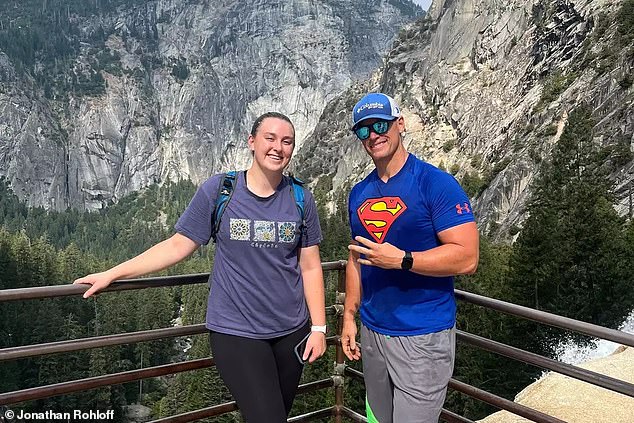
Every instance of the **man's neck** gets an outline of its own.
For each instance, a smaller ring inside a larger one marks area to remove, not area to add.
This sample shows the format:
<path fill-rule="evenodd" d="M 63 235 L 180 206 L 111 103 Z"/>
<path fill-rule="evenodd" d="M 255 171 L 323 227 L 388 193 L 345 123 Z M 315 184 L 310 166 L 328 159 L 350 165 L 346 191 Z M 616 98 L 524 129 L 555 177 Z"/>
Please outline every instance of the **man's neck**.
<path fill-rule="evenodd" d="M 392 156 L 383 160 L 374 162 L 376 167 L 378 176 L 383 182 L 387 182 L 390 178 L 397 174 L 404 166 L 408 158 L 409 154 L 402 144 L 401 144 Z"/>
<path fill-rule="evenodd" d="M 265 171 L 258 166 L 254 164 L 247 170 L 246 177 L 247 186 L 250 191 L 255 194 L 262 197 L 267 197 L 273 194 L 280 183 L 283 176 L 281 173 L 274 172 L 274 173 Z"/>

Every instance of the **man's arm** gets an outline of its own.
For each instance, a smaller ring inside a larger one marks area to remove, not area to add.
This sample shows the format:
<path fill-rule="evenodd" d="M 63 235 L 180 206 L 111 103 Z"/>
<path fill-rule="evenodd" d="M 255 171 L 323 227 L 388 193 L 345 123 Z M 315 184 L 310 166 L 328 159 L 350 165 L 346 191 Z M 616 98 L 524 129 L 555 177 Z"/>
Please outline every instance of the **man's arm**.
<path fill-rule="evenodd" d="M 341 338 L 341 342 L 344 353 L 350 360 L 358 360 L 360 357 L 360 350 L 357 346 L 355 338 L 357 333 L 357 328 L 355 320 L 356 313 L 360 305 L 362 288 L 361 287 L 361 275 L 359 261 L 358 263 L 359 256 L 356 252 L 350 251 L 346 267 L 346 291 L 343 316 L 343 328 Z"/>
<path fill-rule="evenodd" d="M 437 235 L 442 245 L 426 251 L 412 252 L 413 264 L 411 271 L 422 275 L 440 277 L 474 273 L 477 268 L 479 257 L 479 236 L 475 222 L 469 222 L 441 231 Z M 398 248 L 388 243 L 379 244 L 362 237 L 355 238 L 361 245 L 350 245 L 349 250 L 358 254 L 364 254 L 366 258 L 357 260 L 358 264 L 370 265 L 388 269 L 400 269 L 405 251 Z"/>

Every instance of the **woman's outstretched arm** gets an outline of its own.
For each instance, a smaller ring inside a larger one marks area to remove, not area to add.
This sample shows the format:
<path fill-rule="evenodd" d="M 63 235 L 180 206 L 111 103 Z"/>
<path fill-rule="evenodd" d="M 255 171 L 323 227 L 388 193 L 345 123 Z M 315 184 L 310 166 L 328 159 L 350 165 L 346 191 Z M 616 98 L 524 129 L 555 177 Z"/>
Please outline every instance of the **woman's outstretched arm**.
<path fill-rule="evenodd" d="M 93 285 L 84 293 L 83 297 L 87 298 L 110 285 L 114 280 L 132 278 L 159 271 L 164 269 L 181 261 L 193 253 L 200 245 L 179 233 L 176 233 L 171 237 L 153 246 L 144 252 L 133 258 L 127 261 L 117 265 L 106 271 L 92 274 L 85 276 L 74 281 L 75 284 L 86 284 Z"/>

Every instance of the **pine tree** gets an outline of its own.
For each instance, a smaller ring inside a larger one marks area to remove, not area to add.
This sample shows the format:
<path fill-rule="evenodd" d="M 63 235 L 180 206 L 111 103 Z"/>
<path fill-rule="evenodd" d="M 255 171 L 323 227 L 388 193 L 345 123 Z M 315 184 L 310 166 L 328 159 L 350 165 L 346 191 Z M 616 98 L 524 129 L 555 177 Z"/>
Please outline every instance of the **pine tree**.
<path fill-rule="evenodd" d="M 535 191 L 528 207 L 529 216 L 515 246 L 511 259 L 511 282 L 509 296 L 515 302 L 584 321 L 611 326 L 620 321 L 632 305 L 622 301 L 631 289 L 627 287 L 621 262 L 627 254 L 623 234 L 623 222 L 612 207 L 613 201 L 609 181 L 605 174 L 602 157 L 592 138 L 593 122 L 588 108 L 580 107 L 571 113 L 564 132 L 553 150 L 552 161 L 545 164 L 534 186 Z M 527 346 L 544 353 L 552 353 L 552 346 L 561 335 L 560 331 L 547 328 L 530 329 L 522 326 L 517 328 L 524 336 L 518 337 Z"/>

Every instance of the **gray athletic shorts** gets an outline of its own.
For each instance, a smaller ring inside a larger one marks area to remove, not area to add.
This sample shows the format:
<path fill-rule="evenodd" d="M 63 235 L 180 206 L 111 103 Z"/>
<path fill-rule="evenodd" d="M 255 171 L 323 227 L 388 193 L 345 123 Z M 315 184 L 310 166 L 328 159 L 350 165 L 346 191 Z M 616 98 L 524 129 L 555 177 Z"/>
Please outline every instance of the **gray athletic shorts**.
<path fill-rule="evenodd" d="M 389 336 L 376 333 L 362 325 L 361 332 L 361 345 L 363 369 L 366 388 L 366 410 L 369 422 L 390 423 L 426 423 L 437 422 L 445 400 L 448 382 L 453 372 L 455 353 L 455 328 L 429 334 L 414 336 Z"/>

